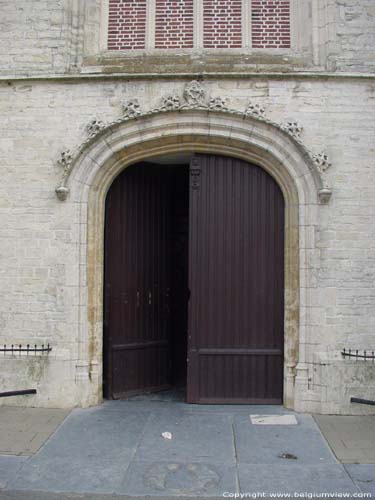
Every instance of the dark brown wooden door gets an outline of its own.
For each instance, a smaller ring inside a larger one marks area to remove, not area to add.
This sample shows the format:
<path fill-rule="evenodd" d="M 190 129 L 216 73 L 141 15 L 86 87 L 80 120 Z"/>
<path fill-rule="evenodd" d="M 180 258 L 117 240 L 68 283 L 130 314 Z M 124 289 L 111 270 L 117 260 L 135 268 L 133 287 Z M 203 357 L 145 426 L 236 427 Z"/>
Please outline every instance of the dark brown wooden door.
<path fill-rule="evenodd" d="M 273 178 L 260 168 L 240 160 L 222 156 L 196 155 L 191 162 L 190 173 L 189 264 L 189 285 L 191 294 L 189 304 L 188 383 L 188 403 L 256 403 L 277 404 L 282 402 L 283 384 L 284 250 L 284 203 L 282 193 Z"/>
<path fill-rule="evenodd" d="M 113 183 L 107 196 L 106 205 L 105 262 L 105 310 L 104 333 L 104 396 L 108 398 L 118 398 L 145 391 L 159 390 L 169 386 L 170 357 L 169 352 L 169 307 L 170 277 L 168 241 L 169 227 L 168 228 L 169 195 L 170 189 L 163 169 L 155 165 L 143 164 L 127 168 Z"/>

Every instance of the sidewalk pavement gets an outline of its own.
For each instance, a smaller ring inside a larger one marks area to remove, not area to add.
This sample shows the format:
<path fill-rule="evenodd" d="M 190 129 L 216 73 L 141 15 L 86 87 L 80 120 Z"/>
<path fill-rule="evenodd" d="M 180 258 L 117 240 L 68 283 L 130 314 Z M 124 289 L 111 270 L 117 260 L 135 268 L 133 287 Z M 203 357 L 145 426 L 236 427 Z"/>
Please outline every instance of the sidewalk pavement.
<path fill-rule="evenodd" d="M 51 420 L 45 421 L 49 432 L 44 432 L 42 423 L 37 419 L 37 433 L 52 434 L 34 456 L 26 457 L 19 443 L 14 449 L 18 456 L 0 455 L 0 498 L 6 500 L 104 499 L 139 498 L 222 498 L 224 493 L 232 499 L 235 493 L 262 494 L 264 499 L 273 493 L 328 493 L 357 495 L 363 492 L 371 492 L 375 496 L 375 465 L 340 464 L 327 444 L 312 416 L 298 414 L 277 406 L 254 406 L 192 405 L 155 399 L 148 401 L 113 401 L 94 408 L 73 410 L 53 434 L 53 425 L 66 416 L 58 410 L 51 410 Z M 275 417 L 269 425 L 251 423 L 250 414 L 270 415 Z M 297 425 L 281 425 L 279 418 L 284 415 L 295 415 Z M 372 417 L 331 417 L 336 418 L 366 418 L 366 434 L 371 430 Z M 0 407 L 0 426 L 5 418 L 8 408 Z M 316 417 L 320 426 L 329 428 L 329 421 Z M 4 431 L 0 438 L 0 450 L 10 449 L 9 444 L 2 445 Z M 26 453 L 31 453 L 30 439 L 25 446 Z M 347 432 L 343 419 L 340 429 Z M 171 433 L 171 439 L 162 435 L 166 432 Z M 344 446 L 351 443 L 347 438 Z"/>
<path fill-rule="evenodd" d="M 1 432 L 0 439 L 0 455 L 7 455 L 26 456 L 35 454 L 44 443 L 55 431 L 65 418 L 70 412 L 70 410 L 35 408 L 9 407 L 3 407 L 0 407 L 0 428 Z"/>
<path fill-rule="evenodd" d="M 333 451 L 338 460 L 343 463 L 354 464 L 375 464 L 375 416 L 344 416 L 318 415 L 314 418 Z"/>

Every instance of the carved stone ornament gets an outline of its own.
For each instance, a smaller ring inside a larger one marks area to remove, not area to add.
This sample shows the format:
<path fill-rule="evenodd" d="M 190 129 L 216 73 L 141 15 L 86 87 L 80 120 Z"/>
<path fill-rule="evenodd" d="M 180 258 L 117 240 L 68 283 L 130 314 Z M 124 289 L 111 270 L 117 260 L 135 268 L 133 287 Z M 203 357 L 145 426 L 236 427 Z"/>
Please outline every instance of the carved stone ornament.
<path fill-rule="evenodd" d="M 57 196 L 60 201 L 64 201 L 66 200 L 69 193 L 69 189 L 67 187 L 63 186 L 58 186 L 55 190 Z"/>
<path fill-rule="evenodd" d="M 282 125 L 282 129 L 289 133 L 291 135 L 299 139 L 301 135 L 303 129 L 302 125 L 297 122 L 294 122 L 290 121 L 283 124 Z"/>
<path fill-rule="evenodd" d="M 325 172 L 331 165 L 331 163 L 330 163 L 327 155 L 323 153 L 318 153 L 320 154 L 316 154 L 312 155 L 312 159 L 318 170 L 321 173 Z"/>
<path fill-rule="evenodd" d="M 88 132 L 90 137 L 95 135 L 105 128 L 105 123 L 99 119 L 94 118 L 91 122 L 90 121 L 86 128 Z"/>
<path fill-rule="evenodd" d="M 181 106 L 181 101 L 179 96 L 177 95 L 168 95 L 162 98 L 162 109 L 165 110 L 176 110 L 180 108 Z"/>
<path fill-rule="evenodd" d="M 227 103 L 228 100 L 226 98 L 218 97 L 213 97 L 215 98 L 210 98 L 209 103 L 209 109 L 214 110 L 220 111 L 221 110 L 228 110 Z"/>
<path fill-rule="evenodd" d="M 332 195 L 332 191 L 330 188 L 326 187 L 322 188 L 321 188 L 318 193 L 320 201 L 322 204 L 326 204 L 329 202 Z"/>
<path fill-rule="evenodd" d="M 206 92 L 202 83 L 195 80 L 185 85 L 182 101 L 177 94 L 168 94 L 163 97 L 159 107 L 148 110 L 141 110 L 139 102 L 136 98 L 125 101 L 122 105 L 123 111 L 123 117 L 105 125 L 99 118 L 93 119 L 87 126 L 89 136 L 77 148 L 74 153 L 67 149 L 61 153 L 58 163 L 63 169 L 62 179 L 55 191 L 58 198 L 63 201 L 67 198 L 69 192 L 68 180 L 75 161 L 79 156 L 95 139 L 96 135 L 129 120 L 144 116 L 156 115 L 158 113 L 202 109 L 212 113 L 221 113 L 244 118 L 248 117 L 267 124 L 287 135 L 295 142 L 296 146 L 308 160 L 309 169 L 317 176 L 319 184 L 318 195 L 321 203 L 328 203 L 332 192 L 325 182 L 323 174 L 331 165 L 326 154 L 322 153 L 316 154 L 309 150 L 300 138 L 302 127 L 298 122 L 290 121 L 280 124 L 265 117 L 265 108 L 258 103 L 250 102 L 244 111 L 228 108 L 227 104 L 228 100 L 224 97 L 212 97 L 206 100 Z"/>
<path fill-rule="evenodd" d="M 205 90 L 202 84 L 195 80 L 190 83 L 186 85 L 184 91 L 183 95 L 185 100 L 189 105 L 194 106 L 200 106 L 205 105 Z"/>
<path fill-rule="evenodd" d="M 250 102 L 247 107 L 244 114 L 247 116 L 264 117 L 265 113 L 265 108 L 261 106 L 257 103 L 254 103 Z"/>
<path fill-rule="evenodd" d="M 122 106 L 123 110 L 123 117 L 126 118 L 134 118 L 140 115 L 141 115 L 141 111 L 140 106 L 138 99 L 134 98 L 123 102 Z"/>
<path fill-rule="evenodd" d="M 71 169 L 72 164 L 74 157 L 73 153 L 69 150 L 66 150 L 61 153 L 60 158 L 57 163 L 63 168 L 63 178 L 67 177 Z"/>

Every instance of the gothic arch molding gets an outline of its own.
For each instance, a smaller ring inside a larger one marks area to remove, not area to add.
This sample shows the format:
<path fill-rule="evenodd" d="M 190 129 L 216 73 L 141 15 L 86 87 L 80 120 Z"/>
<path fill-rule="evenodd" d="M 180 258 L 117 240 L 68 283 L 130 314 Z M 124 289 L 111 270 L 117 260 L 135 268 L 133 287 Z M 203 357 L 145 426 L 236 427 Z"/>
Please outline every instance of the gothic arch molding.
<path fill-rule="evenodd" d="M 118 137 L 126 136 L 124 147 L 132 145 L 137 132 L 142 133 L 141 128 L 145 127 L 147 134 L 142 140 L 146 141 L 153 138 L 152 129 L 148 126 L 150 122 L 155 122 L 154 127 L 158 126 L 158 121 L 162 121 L 159 126 L 163 128 L 163 136 L 176 131 L 177 135 L 190 135 L 192 123 L 194 123 L 194 133 L 211 137 L 224 134 L 229 139 L 233 138 L 247 142 L 253 147 L 257 146 L 262 150 L 278 151 L 277 157 L 283 159 L 298 159 L 309 171 L 314 183 L 320 202 L 327 203 L 330 199 L 332 191 L 326 183 L 323 174 L 330 166 L 327 155 L 321 153 L 317 154 L 312 153 L 304 144 L 300 138 L 302 127 L 298 123 L 290 122 L 280 125 L 264 117 L 264 109 L 258 105 L 250 104 L 244 113 L 226 108 L 224 99 L 220 98 L 211 99 L 208 105 L 195 102 L 191 104 L 180 105 L 178 96 L 167 96 L 162 107 L 141 114 L 138 101 L 128 101 L 123 104 L 125 116 L 108 125 L 97 119 L 92 120 L 87 127 L 89 134 L 88 138 L 73 152 L 69 150 L 63 151 L 58 162 L 63 168 L 63 173 L 61 182 L 55 191 L 60 201 L 65 201 L 70 191 L 69 186 L 72 177 L 76 177 L 76 171 L 84 165 L 83 158 L 99 155 L 96 146 L 102 142 L 110 148 L 116 147 Z"/>
<path fill-rule="evenodd" d="M 302 278 L 306 287 L 310 276 L 306 269 L 307 232 L 315 229 L 318 207 L 321 202 L 320 190 L 326 189 L 321 177 L 311 165 L 311 158 L 289 134 L 270 123 L 251 117 L 199 109 L 190 110 L 152 113 L 134 119 L 122 121 L 103 129 L 78 152 L 61 187 L 70 192 L 67 203 L 76 203 L 79 208 L 77 223 L 81 229 L 80 234 L 81 263 L 79 281 L 80 295 L 82 299 L 81 326 L 78 334 L 79 358 L 77 365 L 77 380 L 87 388 L 79 390 L 82 406 L 98 403 L 102 397 L 102 304 L 104 231 L 104 210 L 106 193 L 116 176 L 126 167 L 149 157 L 178 152 L 211 152 L 240 158 L 260 166 L 272 175 L 281 187 L 284 196 L 286 209 L 285 246 L 285 330 L 284 405 L 295 409 L 295 390 L 296 374 L 303 377 L 305 331 L 300 304 L 300 282 Z"/>

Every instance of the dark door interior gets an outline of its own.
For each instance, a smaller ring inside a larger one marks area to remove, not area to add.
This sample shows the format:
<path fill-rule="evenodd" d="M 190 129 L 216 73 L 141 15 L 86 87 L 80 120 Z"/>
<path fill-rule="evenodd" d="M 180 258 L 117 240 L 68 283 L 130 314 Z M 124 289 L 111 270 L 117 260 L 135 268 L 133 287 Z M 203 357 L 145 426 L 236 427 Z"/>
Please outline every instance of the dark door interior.
<path fill-rule="evenodd" d="M 104 397 L 119 398 L 141 393 L 187 386 L 187 401 L 194 403 L 281 403 L 283 390 L 284 244 L 284 203 L 282 193 L 273 178 L 260 168 L 237 159 L 213 155 L 194 155 L 189 165 L 170 166 L 146 163 L 129 166 L 113 183 L 106 199 L 104 349 Z"/>

